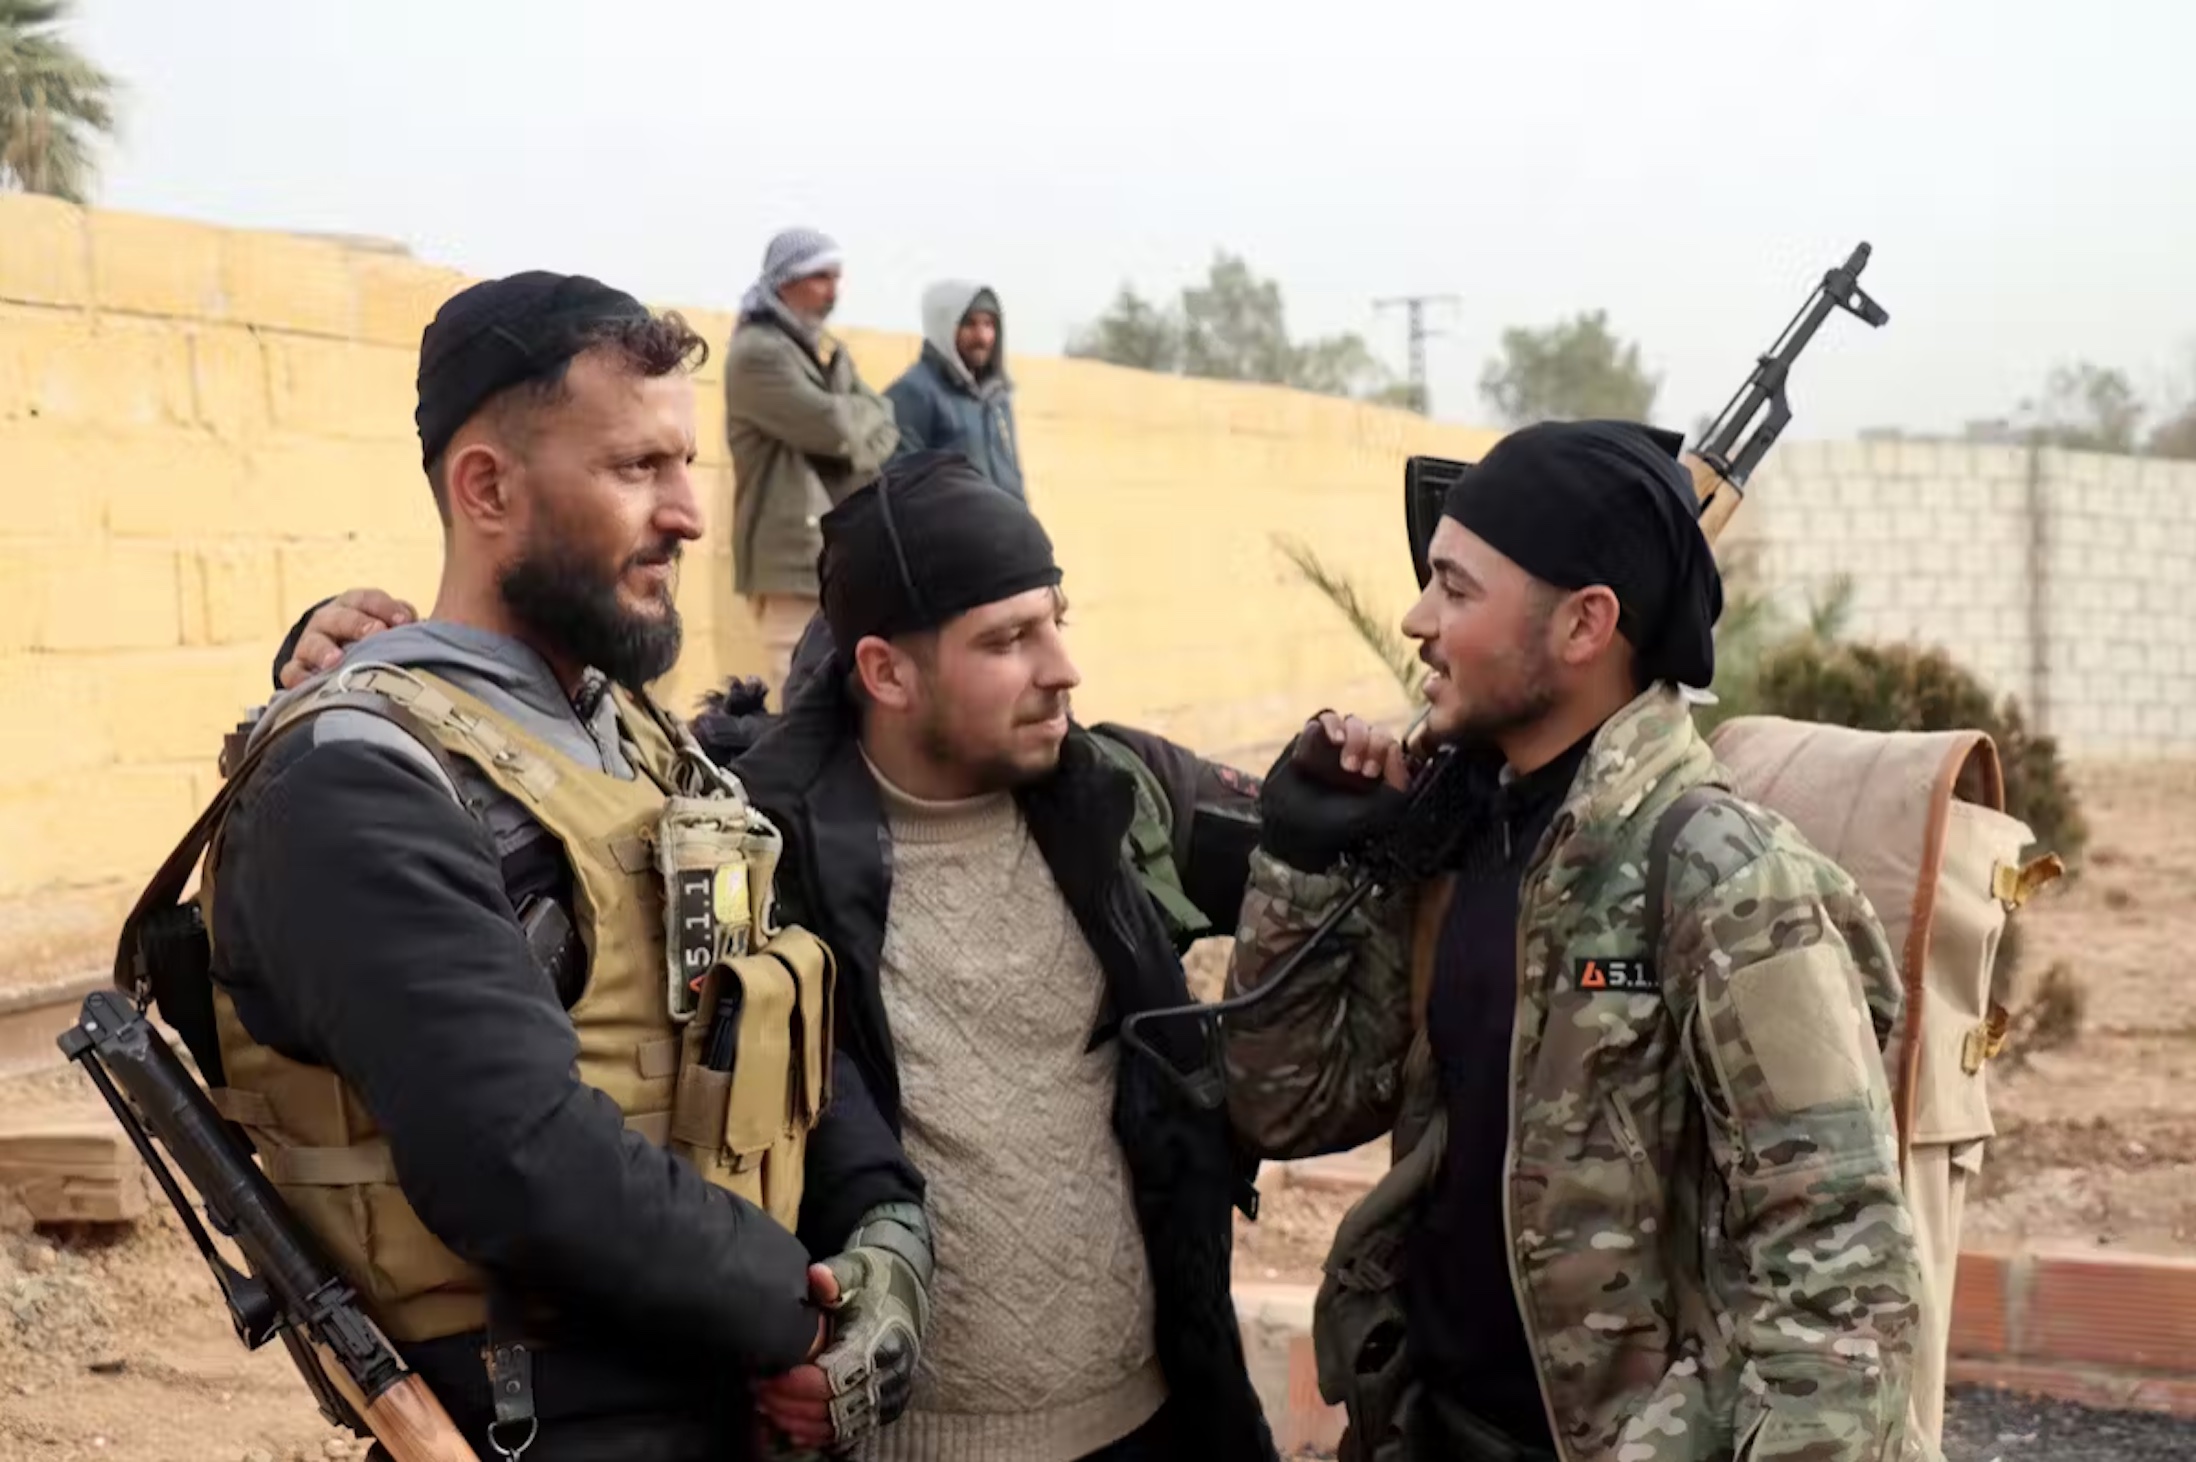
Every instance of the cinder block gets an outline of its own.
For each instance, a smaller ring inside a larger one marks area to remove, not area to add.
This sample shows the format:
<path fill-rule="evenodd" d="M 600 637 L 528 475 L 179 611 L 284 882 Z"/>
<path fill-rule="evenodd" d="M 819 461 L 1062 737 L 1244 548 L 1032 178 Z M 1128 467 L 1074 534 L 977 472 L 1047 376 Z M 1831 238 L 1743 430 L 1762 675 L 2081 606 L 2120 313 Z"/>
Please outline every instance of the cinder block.
<path fill-rule="evenodd" d="M 189 338 L 195 422 L 227 441 L 245 441 L 263 434 L 271 423 L 271 400 L 265 346 L 258 332 L 248 327 L 206 325 L 193 330 Z"/>
<path fill-rule="evenodd" d="M 88 317 L 0 306 L 0 340 L 13 341 L 19 364 L 20 412 L 45 421 L 111 427 L 177 426 L 191 421 L 191 383 L 187 350 L 177 333 L 149 322 L 114 319 L 95 322 Z"/>
<path fill-rule="evenodd" d="M 100 657 L 110 672 L 103 678 L 110 691 L 109 717 L 113 725 L 118 758 L 125 765 L 192 764 L 213 768 L 224 736 L 251 707 L 265 703 L 273 693 L 270 668 L 278 640 L 270 634 L 257 643 Z M 142 714 L 148 704 L 159 707 L 159 715 Z"/>
<path fill-rule="evenodd" d="M 183 551 L 179 566 L 183 611 L 183 640 L 189 646 L 251 644 L 270 651 L 289 622 L 281 615 L 281 586 L 276 549 L 270 544 L 224 543 Z"/>
<path fill-rule="evenodd" d="M 240 323 L 316 335 L 351 338 L 357 327 L 357 294 L 345 249 L 332 242 L 281 234 L 238 231 L 224 235 L 223 282 L 230 319 Z"/>
<path fill-rule="evenodd" d="M 1924 480 L 1943 477 L 1951 470 L 1944 465 L 1945 444 L 1931 441 L 1909 441 L 1897 442 L 1897 476 Z"/>
<path fill-rule="evenodd" d="M 287 431 L 319 436 L 416 441 L 416 353 L 346 341 L 279 336 L 270 342 L 269 376 L 275 424 Z"/>
<path fill-rule="evenodd" d="M 0 422 L 0 481 L 5 481 L 5 513 L 0 515 L 0 538 L 38 538 L 75 539 L 94 532 L 99 522 L 98 495 L 85 476 L 85 463 L 102 445 L 96 437 L 35 421 Z"/>
<path fill-rule="evenodd" d="M 378 587 L 425 610 L 432 602 L 439 578 L 442 554 L 439 545 L 404 544 L 384 540 L 288 544 L 279 548 L 283 618 L 287 624 L 319 600 L 355 587 Z"/>
<path fill-rule="evenodd" d="M 2076 489 L 2092 489 L 2102 485 L 2105 479 L 2105 465 L 2108 459 L 2100 454 L 2088 452 L 2068 452 L 2061 453 L 2055 476 Z"/>
<path fill-rule="evenodd" d="M 143 880 L 178 841 L 195 814 L 193 769 L 181 766 L 109 767 L 73 773 L 13 790 L 0 789 L 0 895 L 19 894 L 54 885 Z"/>
<path fill-rule="evenodd" d="M 215 228 L 173 219 L 103 211 L 90 212 L 87 219 L 93 299 L 99 309 L 198 320 L 219 319 L 224 309 L 221 268 L 223 232 Z"/>
<path fill-rule="evenodd" d="M 81 307 L 88 301 L 89 289 L 84 230 L 85 210 L 52 198 L 19 193 L 0 194 L 0 301 L 37 305 Z"/>
<path fill-rule="evenodd" d="M 416 357 L 423 332 L 443 303 L 470 283 L 462 272 L 400 258 L 360 252 L 352 254 L 350 260 L 357 293 L 357 338 L 363 341 L 403 349 Z"/>
<path fill-rule="evenodd" d="M 251 456 L 246 496 L 253 519 L 266 532 L 288 537 L 317 538 L 351 537 L 416 544 L 441 542 L 440 522 L 418 456 L 416 442 L 343 440 L 287 435 L 267 439 Z"/>
<path fill-rule="evenodd" d="M 43 598 L 36 648 L 51 651 L 76 651 L 179 646 L 182 640 L 176 550 L 163 544 L 113 541 L 71 546 L 67 553 L 48 552 L 38 566 L 34 592 Z"/>
<path fill-rule="evenodd" d="M 1840 478 L 1865 475 L 1870 471 L 1868 444 L 1855 440 L 1839 440 L 1829 444 L 1827 466 L 1829 471 Z"/>
<path fill-rule="evenodd" d="M 240 447 L 200 433 L 173 431 L 118 432 L 86 445 L 72 466 L 83 489 L 96 495 L 100 515 L 108 532 L 119 538 L 167 540 L 242 535 L 264 531 L 244 493 L 248 459 Z"/>
<path fill-rule="evenodd" d="M 10 718 L 9 755 L 0 759 L 0 799 L 8 788 L 43 782 L 66 773 L 104 765 L 114 758 L 113 727 L 102 682 L 104 658 L 0 653 L 0 702 Z"/>

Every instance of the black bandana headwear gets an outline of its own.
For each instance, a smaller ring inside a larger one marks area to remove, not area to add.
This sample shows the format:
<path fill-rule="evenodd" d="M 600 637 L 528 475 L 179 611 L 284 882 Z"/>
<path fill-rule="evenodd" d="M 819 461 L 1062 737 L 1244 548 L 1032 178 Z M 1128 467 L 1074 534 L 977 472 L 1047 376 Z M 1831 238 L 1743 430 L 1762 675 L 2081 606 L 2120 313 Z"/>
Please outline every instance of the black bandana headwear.
<path fill-rule="evenodd" d="M 1679 460 L 1681 436 L 1631 422 L 1593 421 L 1538 424 L 1507 435 L 1447 493 L 1443 511 L 1535 577 L 1566 591 L 1600 584 L 1614 592 L 1620 607 L 1619 628 L 1638 653 L 1642 678 L 1706 688 L 1714 676 L 1713 628 L 1723 608 L 1720 572 L 1697 520 L 1697 496 Z"/>
<path fill-rule="evenodd" d="M 647 318 L 647 310 L 636 298 L 587 277 L 532 271 L 474 285 L 447 300 L 422 334 L 417 381 L 418 404 L 415 413 L 425 464 L 433 463 L 458 429 L 498 392 L 553 371 L 585 347 L 590 330 L 608 320 Z"/>
<path fill-rule="evenodd" d="M 992 484 L 960 452 L 922 451 L 893 462 L 879 479 L 848 497 L 823 517 L 819 575 L 822 610 L 836 646 L 845 655 L 865 636 L 887 637 L 937 628 L 968 610 L 1062 582 L 1049 536 L 1023 502 Z"/>

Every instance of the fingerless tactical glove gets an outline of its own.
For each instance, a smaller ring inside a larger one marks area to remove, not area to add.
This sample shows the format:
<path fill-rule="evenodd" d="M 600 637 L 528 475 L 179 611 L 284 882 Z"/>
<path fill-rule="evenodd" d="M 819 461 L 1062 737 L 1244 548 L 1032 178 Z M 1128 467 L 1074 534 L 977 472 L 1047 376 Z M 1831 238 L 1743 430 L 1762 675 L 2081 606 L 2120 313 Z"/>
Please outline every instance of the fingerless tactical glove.
<path fill-rule="evenodd" d="M 901 1414 L 908 1402 L 928 1315 L 932 1254 L 927 1222 L 920 1205 L 892 1204 L 870 1209 L 842 1252 L 823 1261 L 837 1282 L 840 1297 L 833 1309 L 830 1341 L 815 1362 L 830 1382 L 834 1451 L 843 1451 Z"/>

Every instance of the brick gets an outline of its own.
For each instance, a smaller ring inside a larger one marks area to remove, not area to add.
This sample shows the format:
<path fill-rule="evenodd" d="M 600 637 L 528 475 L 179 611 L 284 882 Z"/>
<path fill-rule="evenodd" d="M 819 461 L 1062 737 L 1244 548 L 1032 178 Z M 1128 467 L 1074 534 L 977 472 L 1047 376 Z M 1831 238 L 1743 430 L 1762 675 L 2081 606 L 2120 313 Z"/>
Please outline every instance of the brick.
<path fill-rule="evenodd" d="M 402 348 L 416 357 L 422 334 L 443 303 L 470 283 L 462 272 L 384 255 L 354 252 L 350 260 L 357 297 L 357 339 L 375 344 Z"/>
<path fill-rule="evenodd" d="M 129 653 L 97 657 L 110 702 L 107 708 L 119 761 L 125 765 L 192 764 L 213 767 L 223 737 L 251 707 L 264 703 L 272 693 L 270 667 L 278 639 L 271 634 L 254 643 L 218 647 Z M 145 706 L 158 706 L 159 715 L 142 714 Z"/>
<path fill-rule="evenodd" d="M 309 334 L 350 338 L 357 326 L 357 293 L 345 249 L 333 242 L 273 233 L 233 232 L 224 235 L 222 281 L 231 321 Z"/>
<path fill-rule="evenodd" d="M 42 420 L 108 426 L 182 425 L 191 421 L 191 387 L 188 353 L 180 336 L 145 321 L 111 320 L 0 305 L 0 350 L 16 354 L 16 397 L 10 413 Z"/>
<path fill-rule="evenodd" d="M 0 301 L 52 306 L 83 306 L 90 296 L 84 235 L 85 210 L 48 197 L 19 194 L 0 194 Z"/>
<path fill-rule="evenodd" d="M 95 531 L 99 523 L 98 493 L 85 478 L 85 463 L 95 460 L 103 445 L 98 438 L 33 421 L 10 423 L 0 419 L 0 475 L 6 483 L 6 512 L 0 516 L 0 537 L 75 537 Z"/>
<path fill-rule="evenodd" d="M 52 651 L 96 650 L 175 646 L 181 642 L 180 610 L 175 551 L 166 545 L 122 542 L 95 543 L 42 552 L 27 583 L 29 600 L 38 605 L 35 648 Z"/>
<path fill-rule="evenodd" d="M 264 434 L 273 419 L 265 348 L 258 332 L 247 327 L 204 326 L 191 332 L 188 343 L 193 389 L 193 414 L 195 422 L 224 440 L 240 441 Z"/>
<path fill-rule="evenodd" d="M 1955 1273 L 1950 1342 L 1951 1355 L 1966 1357 L 1994 1357 L 2015 1354 L 2008 1315 L 2010 1266 L 2007 1257 L 1987 1252 L 1969 1251 L 1960 1253 Z"/>
<path fill-rule="evenodd" d="M 324 339 L 278 337 L 270 342 L 269 376 L 274 422 L 284 430 L 322 436 L 417 441 L 415 424 L 417 352 Z"/>
<path fill-rule="evenodd" d="M 90 214 L 87 221 L 93 301 L 99 309 L 197 320 L 220 317 L 225 306 L 221 270 L 223 232 L 216 228 L 171 219 L 101 210 Z"/>
<path fill-rule="evenodd" d="M 219 646 L 243 643 L 271 649 L 290 622 L 281 615 L 281 586 L 278 555 L 273 545 L 223 543 L 182 552 L 179 564 L 183 641 L 190 646 Z"/>
<path fill-rule="evenodd" d="M 2029 1324 L 2030 1356 L 2107 1365 L 2123 1365 L 2179 1375 L 2196 1375 L 2196 1260 L 2149 1257 L 2038 1257 Z"/>

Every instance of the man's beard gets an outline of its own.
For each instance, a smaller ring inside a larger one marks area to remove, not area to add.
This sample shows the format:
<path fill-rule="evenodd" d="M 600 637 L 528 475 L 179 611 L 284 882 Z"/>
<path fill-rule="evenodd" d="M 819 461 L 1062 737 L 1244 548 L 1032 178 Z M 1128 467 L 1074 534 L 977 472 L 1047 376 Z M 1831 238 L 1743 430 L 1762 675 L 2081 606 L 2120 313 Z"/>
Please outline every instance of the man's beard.
<path fill-rule="evenodd" d="M 641 561 L 667 557 L 675 564 L 682 553 L 678 540 L 669 539 L 622 562 L 615 572 L 605 577 L 597 564 L 580 559 L 553 531 L 530 545 L 523 557 L 500 575 L 499 591 L 513 615 L 544 642 L 582 665 L 592 667 L 635 694 L 673 667 L 682 646 L 682 622 L 667 585 L 656 616 L 634 613 L 620 602 L 617 583 L 625 571 Z"/>
<path fill-rule="evenodd" d="M 1043 780 L 1055 773 L 1064 742 L 1054 744 L 1049 754 L 1018 757 L 1008 750 L 972 757 L 955 740 L 942 707 L 934 702 L 918 724 L 917 733 L 925 756 L 936 765 L 959 768 L 969 774 L 969 780 L 981 794 L 1018 790 Z M 1018 718 L 1016 728 L 1068 713 L 1068 698 L 1062 694 L 1043 707 L 1041 714 Z"/>
<path fill-rule="evenodd" d="M 1535 633 L 1512 662 L 1516 672 L 1502 689 L 1467 701 L 1462 721 L 1441 730 L 1435 740 L 1470 750 L 1493 746 L 1499 738 L 1539 722 L 1554 710 L 1559 699 L 1554 680 L 1554 658 L 1546 648 L 1543 633 Z M 1451 694 L 1459 689 L 1452 679 Z"/>

